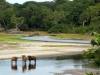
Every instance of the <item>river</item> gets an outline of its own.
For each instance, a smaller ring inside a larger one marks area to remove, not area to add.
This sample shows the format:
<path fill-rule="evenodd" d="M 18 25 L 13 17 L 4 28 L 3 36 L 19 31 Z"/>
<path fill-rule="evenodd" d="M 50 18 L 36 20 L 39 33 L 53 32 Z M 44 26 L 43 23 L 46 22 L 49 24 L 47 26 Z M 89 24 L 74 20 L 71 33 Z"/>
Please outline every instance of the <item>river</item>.
<path fill-rule="evenodd" d="M 70 39 L 56 39 L 52 38 L 49 36 L 33 36 L 31 37 L 24 37 L 20 39 L 25 40 L 32 40 L 39 41 L 52 42 L 57 42 L 70 43 L 79 43 L 90 44 L 90 40 L 82 40 L 72 39 L 68 40 Z"/>

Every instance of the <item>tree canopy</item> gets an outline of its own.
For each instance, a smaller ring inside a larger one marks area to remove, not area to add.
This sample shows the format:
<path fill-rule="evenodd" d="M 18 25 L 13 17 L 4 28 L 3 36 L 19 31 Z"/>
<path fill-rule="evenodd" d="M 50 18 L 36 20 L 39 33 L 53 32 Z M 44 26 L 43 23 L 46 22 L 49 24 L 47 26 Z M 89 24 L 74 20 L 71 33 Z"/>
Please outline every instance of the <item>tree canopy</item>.
<path fill-rule="evenodd" d="M 5 29 L 11 29 L 17 27 L 21 30 L 25 30 L 23 31 L 30 30 L 38 30 L 47 31 L 51 33 L 57 32 L 70 33 L 90 33 L 95 31 L 100 32 L 99 30 L 100 26 L 100 1 L 98 0 L 72 0 L 74 1 L 66 0 L 56 0 L 49 2 L 42 2 L 28 1 L 22 4 L 14 3 L 16 4 L 11 4 L 7 2 L 4 0 L 0 0 L 0 27 Z M 58 28 L 59 30 L 56 29 Z M 24 17 L 24 21 L 23 19 Z M 22 22 L 23 20 L 23 24 Z M 91 30 L 92 28 L 92 32 Z"/>

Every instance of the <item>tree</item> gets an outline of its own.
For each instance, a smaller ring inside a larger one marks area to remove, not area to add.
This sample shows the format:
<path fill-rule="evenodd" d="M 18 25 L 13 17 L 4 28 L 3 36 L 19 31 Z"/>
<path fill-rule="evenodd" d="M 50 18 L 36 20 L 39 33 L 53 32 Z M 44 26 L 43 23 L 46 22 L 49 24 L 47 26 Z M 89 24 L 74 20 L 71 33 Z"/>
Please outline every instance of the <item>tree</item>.
<path fill-rule="evenodd" d="M 99 10 L 97 6 L 90 6 L 90 7 L 83 11 L 83 12 L 80 16 L 80 22 L 82 22 L 82 26 L 84 27 L 85 23 L 88 22 L 89 18 L 92 18 L 99 15 Z"/>
<path fill-rule="evenodd" d="M 62 4 L 68 1 L 69 0 L 54 0 L 56 4 Z"/>
<path fill-rule="evenodd" d="M 15 30 L 19 30 L 19 28 L 23 23 L 25 18 L 24 17 L 20 17 L 18 18 L 14 15 L 12 15 L 11 19 L 11 23 L 15 24 Z"/>
<path fill-rule="evenodd" d="M 96 45 L 97 47 L 96 48 L 88 49 L 88 51 L 83 50 L 83 55 L 90 60 L 92 59 L 93 60 L 94 58 L 94 61 L 93 61 L 95 65 L 99 68 L 100 68 L 100 34 L 99 34 L 96 32 L 94 32 L 94 34 L 96 37 L 96 39 L 92 39 L 91 41 L 91 45 Z"/>
<path fill-rule="evenodd" d="M 18 12 L 19 11 L 23 9 L 25 7 L 21 4 L 16 3 L 14 4 L 13 5 L 14 11 Z"/>
<path fill-rule="evenodd" d="M 53 12 L 55 8 L 55 2 L 51 1 L 52 2 L 46 2 L 48 1 L 44 2 L 39 2 L 39 4 L 48 8 L 52 10 Z"/>
<path fill-rule="evenodd" d="M 2 11 L 0 11 L 0 24 L 1 26 L 0 27 L 4 28 L 5 27 L 4 16 L 4 12 Z"/>
<path fill-rule="evenodd" d="M 4 0 L 0 0 L 0 10 L 6 10 L 8 8 L 12 7 L 12 5 L 8 3 Z"/>
<path fill-rule="evenodd" d="M 4 10 L 4 17 L 5 29 L 8 29 L 10 24 L 11 24 L 10 21 L 10 19 L 13 13 L 14 13 L 13 8 L 6 8 L 8 9 Z"/>

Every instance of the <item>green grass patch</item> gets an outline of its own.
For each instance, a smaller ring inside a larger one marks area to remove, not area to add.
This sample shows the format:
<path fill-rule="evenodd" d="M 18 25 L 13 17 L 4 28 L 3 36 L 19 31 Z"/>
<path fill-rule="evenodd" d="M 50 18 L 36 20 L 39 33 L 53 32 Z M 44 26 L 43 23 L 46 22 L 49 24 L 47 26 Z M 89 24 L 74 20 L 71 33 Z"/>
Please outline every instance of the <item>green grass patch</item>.
<path fill-rule="evenodd" d="M 54 34 L 56 35 L 51 37 L 53 38 L 60 39 L 77 39 L 82 40 L 80 39 L 85 40 L 90 40 L 96 37 L 94 36 L 87 35 L 77 34 L 65 34 L 61 33 L 59 34 Z"/>
<path fill-rule="evenodd" d="M 68 47 L 68 45 L 44 45 L 41 47 Z"/>
<path fill-rule="evenodd" d="M 19 39 L 23 37 L 24 36 L 20 35 L 8 34 L 0 33 L 0 41 L 3 42 L 32 42 L 29 40 L 21 40 Z"/>
<path fill-rule="evenodd" d="M 84 40 L 91 40 L 92 38 L 95 38 L 95 36 L 83 35 L 82 34 L 64 34 L 64 33 L 59 33 L 59 34 L 50 34 L 46 32 L 39 31 L 40 34 L 40 36 L 51 36 L 52 38 L 55 38 L 55 39 L 84 39 Z M 6 33 L 0 32 L 0 41 L 2 41 L 2 42 L 33 42 L 32 40 L 21 40 L 20 38 L 24 37 L 29 35 L 32 34 L 33 32 L 23 32 L 22 34 L 5 34 Z M 26 35 L 24 36 L 24 35 Z M 60 47 L 62 47 L 60 46 Z M 34 42 L 35 42 L 35 41 Z"/>

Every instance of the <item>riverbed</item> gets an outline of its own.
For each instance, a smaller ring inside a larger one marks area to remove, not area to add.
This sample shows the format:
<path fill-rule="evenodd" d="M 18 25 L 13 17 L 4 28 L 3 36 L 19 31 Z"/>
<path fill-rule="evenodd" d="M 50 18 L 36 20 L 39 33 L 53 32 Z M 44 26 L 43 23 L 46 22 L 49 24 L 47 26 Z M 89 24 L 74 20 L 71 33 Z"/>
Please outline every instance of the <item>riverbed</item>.
<path fill-rule="evenodd" d="M 1 68 L 0 69 L 0 75 L 9 75 L 7 74 L 12 75 L 86 75 L 86 72 L 100 72 L 98 71 L 100 70 L 95 67 L 90 65 L 89 61 L 88 63 L 86 59 L 84 59 L 80 58 L 75 56 L 77 55 L 73 56 L 70 58 L 61 59 L 61 57 L 59 60 L 59 57 L 47 57 L 43 58 L 43 57 L 41 58 L 37 58 L 36 65 L 34 65 L 35 63 L 33 60 L 31 64 L 32 65 L 35 67 L 31 69 L 29 69 L 29 62 L 27 61 L 26 69 L 24 71 L 22 68 L 22 61 L 19 57 L 17 64 L 16 69 L 12 69 L 11 63 L 10 59 L 0 60 L 0 67 L 3 67 Z M 63 56 L 66 57 L 68 56 Z M 13 66 L 14 68 L 14 65 Z"/>

